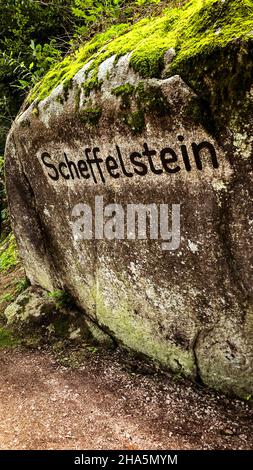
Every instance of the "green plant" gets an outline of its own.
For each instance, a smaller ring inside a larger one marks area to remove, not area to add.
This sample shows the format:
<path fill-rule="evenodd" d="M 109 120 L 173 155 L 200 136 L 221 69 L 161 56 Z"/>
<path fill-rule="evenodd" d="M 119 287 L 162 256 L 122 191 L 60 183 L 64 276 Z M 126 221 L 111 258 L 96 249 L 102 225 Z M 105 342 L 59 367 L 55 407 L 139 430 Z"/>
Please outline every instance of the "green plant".
<path fill-rule="evenodd" d="M 7 236 L 11 229 L 10 226 L 9 217 L 7 207 L 7 201 L 5 185 L 4 166 L 4 157 L 0 155 L 0 241 L 4 239 Z M 1 125 L 0 128 L 1 130 Z"/>
<path fill-rule="evenodd" d="M 18 255 L 15 239 L 13 233 L 10 233 L 2 243 L 1 242 L 0 249 L 0 272 L 4 272 L 14 268 L 18 263 L 19 260 Z"/>
<path fill-rule="evenodd" d="M 6 135 L 20 107 L 25 95 L 46 73 L 57 62 L 67 53 L 73 52 L 78 46 L 91 38 L 97 33 L 105 30 L 112 25 L 118 27 L 117 31 L 122 30 L 121 24 L 129 25 L 143 17 L 161 12 L 163 7 L 168 6 L 182 5 L 187 0 L 134 0 L 52 0 L 48 1 L 20 0 L 6 0 L 0 2 L 0 17 L 5 19 L 1 23 L 0 42 L 0 154 L 4 151 Z M 96 81 L 97 77 L 93 77 L 87 85 L 87 92 L 99 85 Z"/>
<path fill-rule="evenodd" d="M 13 302 L 14 298 L 15 300 L 15 296 L 14 295 L 10 293 L 7 293 L 5 294 L 0 297 L 0 301 L 1 303 L 4 302 L 10 303 Z"/>
<path fill-rule="evenodd" d="M 74 33 L 75 25 L 71 8 L 74 0 L 52 0 L 48 2 L 29 0 L 6 0 L 0 2 L 0 16 L 2 20 L 0 30 L 0 153 L 4 151 L 5 137 L 28 89 L 33 86 L 60 57 L 69 47 L 69 41 Z"/>
<path fill-rule="evenodd" d="M 129 83 L 127 83 L 125 84 L 115 88 L 112 90 L 112 94 L 113 94 L 118 97 L 121 97 L 123 108 L 130 108 L 130 98 L 133 94 L 135 90 L 135 87 Z"/>
<path fill-rule="evenodd" d="M 72 12 L 76 20 L 76 36 L 86 36 L 91 28 L 93 32 L 100 31 L 109 25 L 117 23 L 117 22 L 132 21 L 138 13 L 143 14 L 145 6 L 151 6 L 155 4 L 159 4 L 162 0 L 132 0 L 128 1 L 124 0 L 74 0 L 74 3 L 72 7 Z M 174 0 L 169 0 L 171 4 L 178 3 Z M 164 6 L 168 3 L 163 0 Z"/>
<path fill-rule="evenodd" d="M 87 350 L 93 354 L 96 354 L 98 350 L 98 348 L 93 346 L 87 346 Z"/>
<path fill-rule="evenodd" d="M 74 6 L 72 7 L 72 11 L 75 16 L 82 19 L 82 25 L 80 29 L 79 27 L 79 32 L 83 32 L 86 31 L 90 24 L 96 22 L 101 16 L 105 17 L 113 18 L 117 18 L 120 12 L 120 8 L 124 2 L 121 0 L 74 0 Z"/>
<path fill-rule="evenodd" d="M 135 23 L 115 24 L 104 32 L 96 35 L 89 41 L 85 43 L 74 53 L 66 57 L 63 61 L 52 68 L 30 94 L 29 101 L 44 99 L 59 84 L 71 79 L 87 62 L 92 61 L 87 73 L 89 78 L 84 84 L 86 95 L 98 88 L 98 70 L 103 61 L 115 55 L 117 59 L 121 56 L 131 52 L 130 66 L 144 78 L 158 78 L 179 75 L 189 84 L 199 97 L 198 107 L 193 105 L 193 117 L 196 121 L 202 113 L 202 123 L 210 134 L 217 137 L 219 130 L 225 127 L 229 118 L 244 99 L 252 84 L 253 64 L 252 56 L 253 44 L 253 4 L 251 0 L 232 0 L 224 2 L 217 0 L 192 0 L 187 2 L 180 2 L 180 8 L 168 8 L 158 17 L 147 17 Z M 144 124 L 140 111 L 154 112 L 160 115 L 169 114 L 169 106 L 162 96 L 150 96 L 130 114 L 123 113 L 122 120 L 127 123 L 133 132 L 140 132 Z M 171 64 L 164 64 L 164 53 L 172 48 L 176 51 Z M 129 105 L 129 97 L 126 93 L 121 100 L 125 99 L 126 109 Z"/>
<path fill-rule="evenodd" d="M 66 306 L 70 305 L 72 302 L 72 300 L 70 296 L 66 291 L 58 289 L 55 290 L 48 293 L 48 296 L 54 300 L 55 300 L 56 304 L 56 308 L 59 309 Z"/>
<path fill-rule="evenodd" d="M 15 294 L 18 295 L 28 288 L 30 284 L 28 278 L 24 277 L 24 278 L 16 282 L 15 287 Z"/>
<path fill-rule="evenodd" d="M 247 401 L 249 401 L 253 400 L 253 395 L 251 394 L 248 395 L 244 397 L 246 398 L 243 398 Z"/>

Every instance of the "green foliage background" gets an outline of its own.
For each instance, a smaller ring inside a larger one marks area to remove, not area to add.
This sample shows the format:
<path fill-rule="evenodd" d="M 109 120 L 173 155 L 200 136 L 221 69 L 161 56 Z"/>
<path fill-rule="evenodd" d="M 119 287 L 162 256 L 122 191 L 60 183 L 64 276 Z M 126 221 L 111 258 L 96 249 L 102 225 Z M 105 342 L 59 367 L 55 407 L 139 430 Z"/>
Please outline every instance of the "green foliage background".
<path fill-rule="evenodd" d="M 143 13 L 147 14 L 146 9 L 156 7 L 159 3 L 164 6 L 184 3 L 179 1 L 141 0 L 128 1 L 124 0 L 0 0 L 0 139 L 0 156 L 4 151 L 6 135 L 29 89 L 37 83 L 53 64 L 75 49 L 82 42 L 86 39 L 90 39 L 95 33 L 105 30 L 109 25 L 122 22 L 132 22 L 139 19 Z"/>
<path fill-rule="evenodd" d="M 80 44 L 89 39 L 95 34 L 114 24 L 138 21 L 141 17 L 158 13 L 165 7 L 184 4 L 186 0 L 85 0 L 0 0 L 0 138 L 0 225 L 2 229 L 2 239 L 9 231 L 9 227 L 4 185 L 3 157 L 6 138 L 8 132 L 28 91 L 40 80 L 53 65 L 75 50 Z"/>
<path fill-rule="evenodd" d="M 0 153 L 3 153 L 6 134 L 23 100 L 26 91 L 47 71 L 54 61 L 60 58 L 61 54 L 67 51 L 69 41 L 73 34 L 74 23 L 71 8 L 72 0 L 37 1 L 33 0 L 0 0 L 0 16 L 1 20 L 0 27 Z"/>

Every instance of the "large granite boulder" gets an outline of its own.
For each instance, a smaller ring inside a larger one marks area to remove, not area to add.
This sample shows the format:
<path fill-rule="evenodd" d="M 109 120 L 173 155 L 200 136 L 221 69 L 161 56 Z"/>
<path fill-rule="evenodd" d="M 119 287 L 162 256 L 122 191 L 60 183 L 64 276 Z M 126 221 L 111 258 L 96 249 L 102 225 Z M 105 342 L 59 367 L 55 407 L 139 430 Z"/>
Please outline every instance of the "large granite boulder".
<path fill-rule="evenodd" d="M 252 248 L 253 234 L 252 135 L 252 40 L 237 40 L 234 35 L 228 43 L 203 54 L 176 62 L 177 68 L 171 67 L 181 53 L 174 43 L 163 43 L 159 58 L 164 57 L 160 69 L 149 76 L 136 66 L 138 62 L 136 51 L 126 32 L 122 39 L 126 53 L 120 56 L 113 52 L 114 40 L 91 54 L 91 58 L 74 64 L 72 77 L 64 75 L 65 60 L 60 82 L 46 97 L 42 87 L 34 91 L 23 107 L 9 134 L 6 150 L 6 173 L 10 212 L 14 230 L 27 275 L 32 283 L 48 290 L 63 289 L 70 293 L 83 313 L 125 346 L 143 354 L 178 373 L 201 380 L 207 385 L 246 397 L 253 393 L 253 261 Z M 143 204 L 137 207 L 141 231 L 134 234 L 127 215 L 130 204 Z M 167 220 L 167 234 L 164 227 L 157 237 L 155 221 L 157 213 L 163 221 Z M 202 28 L 214 28 L 213 41 L 221 34 L 217 18 L 216 23 Z M 147 234 L 145 238 L 145 209 L 148 209 Z M 225 2 L 209 2 L 207 7 L 216 6 Z M 227 90 L 233 90 L 225 99 L 225 79 Z M 59 68 L 50 74 L 52 80 Z M 253 26 L 248 23 L 247 35 Z M 238 95 L 233 94 L 238 87 Z"/>

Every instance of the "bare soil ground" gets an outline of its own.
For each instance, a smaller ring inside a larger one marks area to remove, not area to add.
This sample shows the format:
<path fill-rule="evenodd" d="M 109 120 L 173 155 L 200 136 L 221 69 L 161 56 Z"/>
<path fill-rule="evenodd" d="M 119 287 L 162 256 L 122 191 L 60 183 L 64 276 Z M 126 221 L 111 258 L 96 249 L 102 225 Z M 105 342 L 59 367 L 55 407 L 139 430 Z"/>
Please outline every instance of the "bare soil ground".
<path fill-rule="evenodd" d="M 169 374 L 160 372 L 119 349 L 112 351 L 90 348 L 85 344 L 83 350 L 58 351 L 53 349 L 33 350 L 23 348 L 0 350 L 0 449 L 124 449 L 128 450 L 141 449 L 253 449 L 253 408 L 250 404 L 220 395 Z M 16 296 L 16 287 L 18 282 L 24 279 L 24 271 L 20 265 L 12 272 L 0 274 L 0 315 L 9 302 L 5 300 L 6 294 Z"/>
<path fill-rule="evenodd" d="M 154 449 L 253 449 L 253 410 L 248 404 L 235 399 L 229 399 L 182 380 L 177 380 L 170 375 L 157 372 L 151 375 L 149 369 L 135 361 L 126 366 L 125 353 L 119 350 L 108 352 L 100 350 L 88 353 L 79 368 L 75 369 L 61 365 L 50 351 L 35 351 L 20 348 L 15 350 L 0 350 L 0 449 Z"/>

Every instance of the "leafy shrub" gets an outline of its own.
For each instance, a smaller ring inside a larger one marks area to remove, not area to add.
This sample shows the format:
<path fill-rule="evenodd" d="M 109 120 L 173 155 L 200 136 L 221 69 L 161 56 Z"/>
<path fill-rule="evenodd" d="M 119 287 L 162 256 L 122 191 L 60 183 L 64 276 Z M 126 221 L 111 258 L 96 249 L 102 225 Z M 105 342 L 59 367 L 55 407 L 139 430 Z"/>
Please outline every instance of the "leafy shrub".
<path fill-rule="evenodd" d="M 56 301 L 56 308 L 60 309 L 60 308 L 71 305 L 72 301 L 71 297 L 70 296 L 66 291 L 58 289 L 55 290 L 50 292 L 49 291 L 48 296 L 51 298 Z"/>
<path fill-rule="evenodd" d="M 13 234 L 11 232 L 1 244 L 0 247 L 0 272 L 4 272 L 14 268 L 18 263 L 18 254 L 15 239 Z"/>
<path fill-rule="evenodd" d="M 22 102 L 27 91 L 50 67 L 54 61 L 59 59 L 61 53 L 68 50 L 70 40 L 74 31 L 73 14 L 71 8 L 74 0 L 51 0 L 49 3 L 31 0 L 6 0 L 0 2 L 0 16 L 2 20 L 0 27 L 0 142 L 0 153 L 3 153 L 6 134 Z"/>

